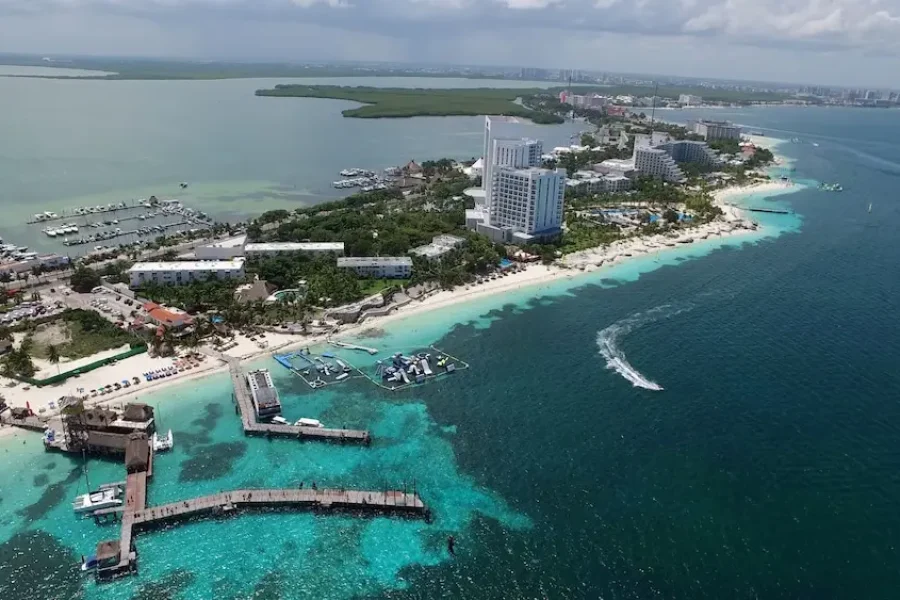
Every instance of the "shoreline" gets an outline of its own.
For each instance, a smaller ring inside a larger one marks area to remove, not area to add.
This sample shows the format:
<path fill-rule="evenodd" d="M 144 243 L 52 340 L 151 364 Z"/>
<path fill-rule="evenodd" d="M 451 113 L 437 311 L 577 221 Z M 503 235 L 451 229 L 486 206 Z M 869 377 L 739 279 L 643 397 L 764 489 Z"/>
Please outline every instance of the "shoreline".
<path fill-rule="evenodd" d="M 594 248 L 570 254 L 560 259 L 561 265 L 530 264 L 523 270 L 476 285 L 470 284 L 451 290 L 440 290 L 380 317 L 342 326 L 334 333 L 322 333 L 301 337 L 287 333 L 266 332 L 266 347 L 260 347 L 242 335 L 237 336 L 238 346 L 225 353 L 244 361 L 252 361 L 284 351 L 327 343 L 330 338 L 340 338 L 432 311 L 529 288 L 537 288 L 554 281 L 577 278 L 604 268 L 620 265 L 631 259 L 688 247 L 698 242 L 733 238 L 766 232 L 769 227 L 756 225 L 748 219 L 744 210 L 730 203 L 731 199 L 757 193 L 785 191 L 794 187 L 791 182 L 768 181 L 718 190 L 713 194 L 715 203 L 724 211 L 724 216 L 712 222 L 682 230 L 675 235 L 659 234 L 648 237 L 620 240 L 608 246 Z M 84 390 L 101 385 L 88 383 L 94 379 L 106 382 L 128 380 L 145 372 L 170 366 L 177 357 L 157 358 L 142 354 L 102 368 L 59 386 L 27 389 L 25 384 L 0 389 L 10 407 L 30 405 L 35 411 L 43 409 L 40 417 L 51 418 L 59 413 L 49 408 L 48 404 L 69 393 L 77 385 Z M 227 371 L 227 364 L 207 354 L 207 359 L 193 370 L 152 382 L 141 381 L 139 385 L 87 400 L 88 405 L 122 404 L 140 399 L 141 395 L 157 393 L 179 384 L 185 384 Z M 0 439 L 18 431 L 16 427 L 0 427 Z M 762 138 L 768 148 L 773 149 L 784 140 Z M 0 377 L 0 386 L 11 380 Z M 776 166 L 784 160 L 776 155 Z"/>

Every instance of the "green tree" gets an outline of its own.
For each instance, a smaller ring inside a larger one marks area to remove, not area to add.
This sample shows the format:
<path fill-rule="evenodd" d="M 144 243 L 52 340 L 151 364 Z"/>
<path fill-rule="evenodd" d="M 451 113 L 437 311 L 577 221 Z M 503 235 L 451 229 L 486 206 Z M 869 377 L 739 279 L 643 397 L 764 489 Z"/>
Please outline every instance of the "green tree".
<path fill-rule="evenodd" d="M 56 345 L 50 344 L 47 349 L 48 356 L 47 357 L 49 363 L 57 366 L 57 370 L 59 375 L 60 369 L 59 364 L 60 360 L 60 356 Z"/>
<path fill-rule="evenodd" d="M 71 276 L 70 280 L 70 284 L 73 290 L 80 293 L 88 293 L 94 288 L 100 285 L 101 281 L 100 275 L 93 269 L 80 265 Z"/>

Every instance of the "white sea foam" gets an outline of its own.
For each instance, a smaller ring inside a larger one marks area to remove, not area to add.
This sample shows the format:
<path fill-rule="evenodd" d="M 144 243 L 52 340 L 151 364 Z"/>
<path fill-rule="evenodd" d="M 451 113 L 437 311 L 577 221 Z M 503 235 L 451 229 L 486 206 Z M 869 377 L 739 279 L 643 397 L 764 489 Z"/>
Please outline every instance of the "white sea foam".
<path fill-rule="evenodd" d="M 636 329 L 653 322 L 668 318 L 692 309 L 692 305 L 675 306 L 667 304 L 642 312 L 637 313 L 619 321 L 599 331 L 596 338 L 600 353 L 606 360 L 607 368 L 614 370 L 621 375 L 634 386 L 654 391 L 663 391 L 663 387 L 645 376 L 629 363 L 624 352 L 618 346 L 619 341 L 626 335 Z"/>

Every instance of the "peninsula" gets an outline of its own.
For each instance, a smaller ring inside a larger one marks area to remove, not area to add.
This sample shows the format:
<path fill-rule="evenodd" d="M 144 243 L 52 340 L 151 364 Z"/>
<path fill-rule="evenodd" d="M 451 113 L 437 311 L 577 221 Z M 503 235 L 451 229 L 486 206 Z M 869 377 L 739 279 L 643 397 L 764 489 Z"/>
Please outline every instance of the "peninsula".
<path fill-rule="evenodd" d="M 402 118 L 420 116 L 480 116 L 485 114 L 524 117 L 541 124 L 562 123 L 564 119 L 558 115 L 531 109 L 516 103 L 516 99 L 534 95 L 543 90 L 504 88 L 451 88 L 447 89 L 356 87 L 321 85 L 280 84 L 270 89 L 256 90 L 256 96 L 307 98 L 322 98 L 355 101 L 366 105 L 358 108 L 347 109 L 341 112 L 345 117 L 368 118 Z"/>

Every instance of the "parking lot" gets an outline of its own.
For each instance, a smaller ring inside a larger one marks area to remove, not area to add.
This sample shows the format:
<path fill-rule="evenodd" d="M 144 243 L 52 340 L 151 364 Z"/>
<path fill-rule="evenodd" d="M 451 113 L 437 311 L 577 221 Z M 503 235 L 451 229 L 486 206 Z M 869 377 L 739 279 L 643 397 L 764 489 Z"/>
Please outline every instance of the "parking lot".
<path fill-rule="evenodd" d="M 27 320 L 37 318 L 42 318 L 59 314 L 66 308 L 62 302 L 45 299 L 38 301 L 29 301 L 23 302 L 18 305 L 10 306 L 8 310 L 0 314 L 0 321 L 4 326 L 11 327 L 19 324 Z"/>

